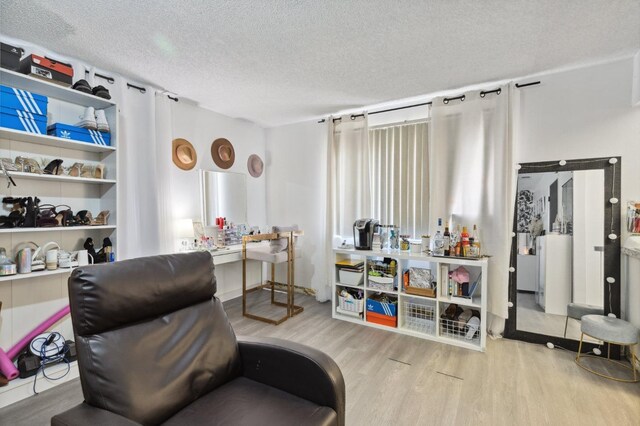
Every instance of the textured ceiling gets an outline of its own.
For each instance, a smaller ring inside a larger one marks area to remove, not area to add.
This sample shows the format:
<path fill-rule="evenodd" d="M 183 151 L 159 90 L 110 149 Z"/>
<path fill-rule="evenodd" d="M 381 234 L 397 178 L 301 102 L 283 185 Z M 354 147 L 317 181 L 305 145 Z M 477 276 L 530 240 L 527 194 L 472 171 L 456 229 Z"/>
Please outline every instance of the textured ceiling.
<path fill-rule="evenodd" d="M 224 1 L 76 0 L 1 0 L 0 32 L 88 62 L 187 97 L 228 116 L 243 118 L 268 126 L 299 121 L 342 110 L 489 81 L 520 76 L 559 67 L 623 54 L 640 48 L 640 0 L 514 0 L 492 1 L 462 0 L 438 1 L 328 0 L 234 0 Z"/>

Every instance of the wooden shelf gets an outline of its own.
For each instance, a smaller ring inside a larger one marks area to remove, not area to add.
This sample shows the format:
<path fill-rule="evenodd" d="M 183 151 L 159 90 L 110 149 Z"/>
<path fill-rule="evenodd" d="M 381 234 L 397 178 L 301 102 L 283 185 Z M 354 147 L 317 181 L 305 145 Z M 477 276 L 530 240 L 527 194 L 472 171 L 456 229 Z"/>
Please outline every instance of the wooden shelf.
<path fill-rule="evenodd" d="M 55 232 L 59 231 L 62 232 L 81 231 L 94 230 L 115 229 L 117 225 L 102 225 L 98 226 L 84 226 L 52 227 L 30 228 L 12 228 L 0 229 L 0 234 L 19 233 L 42 232 Z"/>
<path fill-rule="evenodd" d="M 106 153 L 115 151 L 117 149 L 111 146 L 107 146 L 61 138 L 53 136 L 40 134 L 36 134 L 23 131 L 0 127 L 0 139 L 5 139 L 14 141 L 30 143 L 40 145 L 51 146 L 82 151 L 91 152 Z"/>
<path fill-rule="evenodd" d="M 66 274 L 70 274 L 74 268 L 59 268 L 55 270 L 46 270 L 28 273 L 29 274 L 19 274 L 7 276 L 0 276 L 0 282 L 7 281 L 11 281 L 27 279 L 36 279 L 41 277 L 57 275 Z"/>
<path fill-rule="evenodd" d="M 32 180 L 53 181 L 94 184 L 115 184 L 117 180 L 76 177 L 65 175 L 55 175 L 41 174 L 22 172 L 9 172 L 10 176 L 15 179 L 27 179 Z M 4 172 L 0 172 L 0 177 L 4 177 Z"/>
<path fill-rule="evenodd" d="M 37 78 L 2 68 L 0 70 L 0 84 L 29 91 L 38 94 L 71 103 L 83 106 L 89 106 L 100 109 L 116 106 L 114 101 L 95 96 Z"/>

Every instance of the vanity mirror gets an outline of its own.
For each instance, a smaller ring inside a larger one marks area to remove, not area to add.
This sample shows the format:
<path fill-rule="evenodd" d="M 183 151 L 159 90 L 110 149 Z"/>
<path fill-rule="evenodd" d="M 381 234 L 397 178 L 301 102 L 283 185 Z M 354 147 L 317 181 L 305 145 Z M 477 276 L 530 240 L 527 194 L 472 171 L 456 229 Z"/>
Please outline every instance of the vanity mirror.
<path fill-rule="evenodd" d="M 236 224 L 247 224 L 247 202 L 246 177 L 244 174 L 225 172 L 217 172 L 200 170 L 201 209 L 202 221 L 205 227 L 211 227 L 216 226 L 216 217 L 224 217 L 229 221 Z"/>
<path fill-rule="evenodd" d="M 511 305 L 504 337 L 540 343 L 550 342 L 568 349 L 577 350 L 580 337 L 580 317 L 587 314 L 620 315 L 620 189 L 620 157 L 521 164 L 518 176 L 511 261 L 515 271 L 511 273 L 509 294 Z"/>

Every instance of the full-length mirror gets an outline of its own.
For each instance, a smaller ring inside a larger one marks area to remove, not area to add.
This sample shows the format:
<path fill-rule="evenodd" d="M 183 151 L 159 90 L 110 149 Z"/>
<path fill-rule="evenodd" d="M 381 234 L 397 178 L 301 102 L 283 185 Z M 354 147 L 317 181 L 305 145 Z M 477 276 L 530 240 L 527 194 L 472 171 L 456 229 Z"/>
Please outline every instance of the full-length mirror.
<path fill-rule="evenodd" d="M 620 268 L 619 246 L 620 212 L 618 201 L 620 197 L 620 165 L 617 159 L 592 159 L 523 164 L 518 176 L 514 223 L 515 236 L 512 251 L 512 263 L 515 267 L 510 286 L 510 299 L 514 305 L 509 317 L 507 335 L 529 341 L 577 341 L 581 336 L 581 316 L 591 314 L 605 315 L 611 312 L 619 316 L 620 302 L 619 280 Z"/>
<path fill-rule="evenodd" d="M 244 174 L 225 172 L 217 172 L 201 170 L 200 172 L 202 219 L 205 226 L 216 226 L 216 218 L 221 217 L 225 218 L 230 222 L 238 224 L 247 224 L 247 206 L 246 177 Z"/>

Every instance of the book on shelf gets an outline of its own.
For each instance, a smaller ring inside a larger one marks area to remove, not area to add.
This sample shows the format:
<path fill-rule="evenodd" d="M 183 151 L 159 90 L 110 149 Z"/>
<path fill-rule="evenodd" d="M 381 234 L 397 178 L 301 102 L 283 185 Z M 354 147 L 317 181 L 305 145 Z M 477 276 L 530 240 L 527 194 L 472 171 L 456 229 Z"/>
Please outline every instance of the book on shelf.
<path fill-rule="evenodd" d="M 343 259 L 336 262 L 336 266 L 343 267 L 357 267 L 365 265 L 363 260 L 349 259 Z"/>
<path fill-rule="evenodd" d="M 458 283 L 450 280 L 449 292 L 449 296 L 453 299 L 457 298 L 462 299 L 466 301 L 471 301 L 477 289 L 482 278 L 482 273 L 480 273 L 476 279 L 471 283 Z"/>

